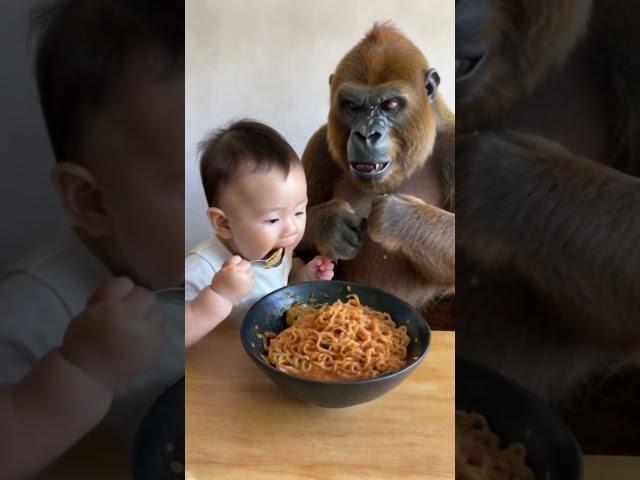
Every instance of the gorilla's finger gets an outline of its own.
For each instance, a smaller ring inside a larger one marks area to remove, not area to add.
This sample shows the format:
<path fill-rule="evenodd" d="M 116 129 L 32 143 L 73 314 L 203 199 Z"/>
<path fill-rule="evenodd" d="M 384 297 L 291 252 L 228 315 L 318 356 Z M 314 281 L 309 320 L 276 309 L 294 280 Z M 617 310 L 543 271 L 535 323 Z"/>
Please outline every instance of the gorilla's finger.
<path fill-rule="evenodd" d="M 359 246 L 356 247 L 346 243 L 342 243 L 335 246 L 335 252 L 336 258 L 348 260 L 353 258 L 358 254 Z"/>
<path fill-rule="evenodd" d="M 361 243 L 361 237 L 360 232 L 353 230 L 349 228 L 342 228 L 339 233 L 346 242 L 354 247 L 359 247 Z"/>
<path fill-rule="evenodd" d="M 361 231 L 362 229 L 362 225 L 366 220 L 366 219 L 357 215 L 349 215 L 344 218 L 345 222 L 344 223 L 351 228 L 356 231 Z"/>

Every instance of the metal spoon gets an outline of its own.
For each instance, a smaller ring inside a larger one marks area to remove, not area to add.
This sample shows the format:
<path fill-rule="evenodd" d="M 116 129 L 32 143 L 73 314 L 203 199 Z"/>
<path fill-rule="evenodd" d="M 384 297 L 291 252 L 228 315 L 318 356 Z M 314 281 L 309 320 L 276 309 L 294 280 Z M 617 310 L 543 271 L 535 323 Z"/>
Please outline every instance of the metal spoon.
<path fill-rule="evenodd" d="M 266 269 L 274 268 L 280 265 L 284 256 L 284 249 L 280 248 L 271 255 L 266 259 L 253 260 L 248 263 Z"/>

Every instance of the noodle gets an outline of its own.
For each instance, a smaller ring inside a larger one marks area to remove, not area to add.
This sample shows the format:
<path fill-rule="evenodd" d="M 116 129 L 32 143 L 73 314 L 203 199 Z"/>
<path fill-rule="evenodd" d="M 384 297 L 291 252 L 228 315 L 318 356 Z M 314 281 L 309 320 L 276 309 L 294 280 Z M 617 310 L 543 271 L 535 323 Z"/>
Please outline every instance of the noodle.
<path fill-rule="evenodd" d="M 455 457 L 456 467 L 456 480 L 534 480 L 533 472 L 525 465 L 525 449 L 522 444 L 514 443 L 503 449 L 500 448 L 500 442 L 497 436 L 491 431 L 485 418 L 481 414 L 456 411 L 456 453 Z"/>
<path fill-rule="evenodd" d="M 332 304 L 306 310 L 302 311 L 295 306 L 300 314 L 290 327 L 276 335 L 271 332 L 265 334 L 267 357 L 270 363 L 286 373 L 318 380 L 354 380 L 371 378 L 396 371 L 406 365 L 407 347 L 410 342 L 405 326 L 396 326 L 389 314 L 380 312 L 361 305 L 357 295 L 349 295 L 344 303 L 339 300 Z"/>

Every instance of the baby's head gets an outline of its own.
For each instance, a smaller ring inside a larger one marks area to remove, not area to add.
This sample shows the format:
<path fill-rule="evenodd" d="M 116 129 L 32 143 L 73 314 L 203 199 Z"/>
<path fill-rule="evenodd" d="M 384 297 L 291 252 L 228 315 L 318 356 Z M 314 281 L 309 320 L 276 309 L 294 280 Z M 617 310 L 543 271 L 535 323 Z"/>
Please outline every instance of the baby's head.
<path fill-rule="evenodd" d="M 273 129 L 256 121 L 242 120 L 215 132 L 200 144 L 200 171 L 208 206 L 208 216 L 215 232 L 231 251 L 249 260 L 262 259 L 275 249 L 282 248 L 291 252 L 298 244 L 304 235 L 307 199 L 305 174 L 300 161 L 292 147 Z"/>
<path fill-rule="evenodd" d="M 37 84 L 45 121 L 56 160 L 52 176 L 68 216 L 81 239 L 115 274 L 129 275 L 138 283 L 154 288 L 183 283 L 184 276 L 184 5 L 173 0 L 56 0 L 33 12 L 34 29 L 38 36 L 35 57 Z"/>

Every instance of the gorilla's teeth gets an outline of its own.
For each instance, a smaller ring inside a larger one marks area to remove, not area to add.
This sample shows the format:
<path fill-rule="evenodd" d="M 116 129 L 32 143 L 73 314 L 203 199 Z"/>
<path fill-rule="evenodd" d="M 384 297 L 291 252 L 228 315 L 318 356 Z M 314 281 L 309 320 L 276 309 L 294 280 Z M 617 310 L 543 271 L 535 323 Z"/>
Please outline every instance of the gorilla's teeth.
<path fill-rule="evenodd" d="M 351 165 L 354 170 L 361 173 L 365 173 L 369 174 L 374 173 L 379 173 L 384 170 L 388 163 L 382 162 L 372 164 L 370 163 L 355 163 Z"/>

